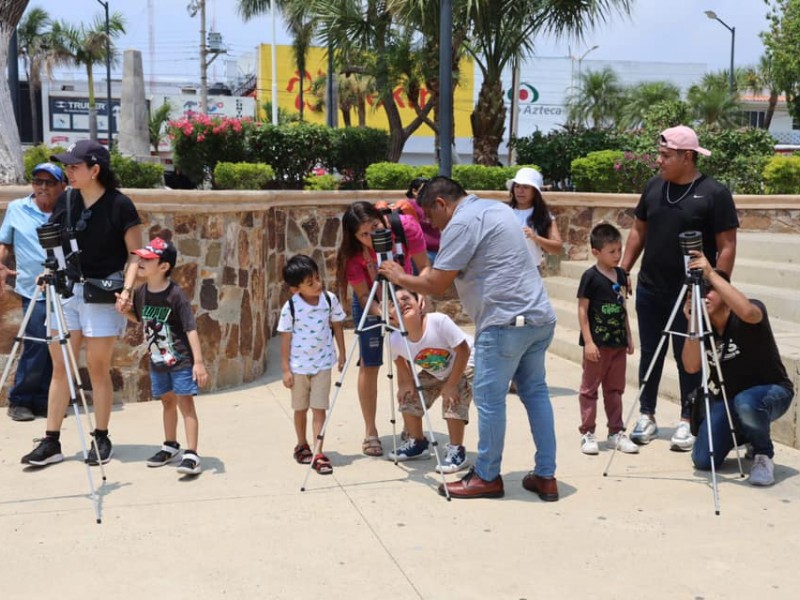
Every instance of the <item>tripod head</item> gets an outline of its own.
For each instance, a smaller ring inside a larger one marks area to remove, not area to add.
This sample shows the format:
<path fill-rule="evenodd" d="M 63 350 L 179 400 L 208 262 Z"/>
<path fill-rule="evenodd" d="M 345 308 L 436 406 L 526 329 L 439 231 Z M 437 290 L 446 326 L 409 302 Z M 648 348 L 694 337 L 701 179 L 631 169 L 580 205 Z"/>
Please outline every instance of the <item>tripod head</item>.
<path fill-rule="evenodd" d="M 74 282 L 68 275 L 68 264 L 77 263 L 77 251 L 65 256 L 61 243 L 62 239 L 62 229 L 60 225 L 55 223 L 48 223 L 36 229 L 39 242 L 46 252 L 46 259 L 44 263 L 46 272 L 43 278 L 45 283 L 54 285 L 57 293 L 66 299 L 73 295 L 72 290 Z"/>
<path fill-rule="evenodd" d="M 382 262 L 395 260 L 392 251 L 393 240 L 391 230 L 383 228 L 370 233 L 371 237 L 372 245 L 378 257 L 378 267 Z M 403 260 L 402 247 L 399 243 L 401 253 L 397 255 L 397 262 L 403 266 Z M 384 276 L 379 275 L 379 279 Z"/>

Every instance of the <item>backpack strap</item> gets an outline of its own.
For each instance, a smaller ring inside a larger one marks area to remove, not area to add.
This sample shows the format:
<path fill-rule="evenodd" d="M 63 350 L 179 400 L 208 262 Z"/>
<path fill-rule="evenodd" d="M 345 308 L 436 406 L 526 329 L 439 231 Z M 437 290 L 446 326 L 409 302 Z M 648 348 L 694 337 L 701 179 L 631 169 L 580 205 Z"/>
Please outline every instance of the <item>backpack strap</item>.
<path fill-rule="evenodd" d="M 332 301 L 330 297 L 329 292 L 323 288 L 322 295 L 324 296 L 328 306 L 329 312 L 329 319 L 332 325 Z M 295 318 L 295 311 L 293 299 L 293 296 L 290 296 L 288 302 L 290 312 L 292 321 L 292 329 L 294 328 Z"/>

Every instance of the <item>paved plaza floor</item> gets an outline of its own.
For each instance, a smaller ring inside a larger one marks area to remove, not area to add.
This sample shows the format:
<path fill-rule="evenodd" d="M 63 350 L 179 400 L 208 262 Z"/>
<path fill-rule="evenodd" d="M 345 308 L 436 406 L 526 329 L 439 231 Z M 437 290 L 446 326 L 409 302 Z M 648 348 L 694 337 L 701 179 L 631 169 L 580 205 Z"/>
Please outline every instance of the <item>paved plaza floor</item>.
<path fill-rule="evenodd" d="M 659 404 L 660 437 L 636 455 L 617 455 L 607 477 L 603 476 L 610 450 L 590 458 L 579 453 L 577 389 L 581 375 L 574 363 L 549 355 L 546 363 L 556 419 L 560 502 L 546 504 L 521 487 L 521 479 L 532 466 L 533 446 L 521 402 L 513 394 L 508 396 L 508 424 L 502 473 L 506 498 L 448 501 L 437 495 L 433 459 L 400 464 L 361 455 L 363 425 L 357 399 L 355 366 L 346 374 L 326 437 L 326 450 L 335 467 L 332 476 L 310 475 L 306 491 L 300 491 L 306 470 L 291 459 L 294 436 L 288 394 L 282 385 L 274 340 L 269 372 L 256 385 L 197 397 L 203 473 L 197 478 L 180 477 L 173 466 L 151 469 L 144 462 L 162 442 L 160 403 L 153 402 L 117 407 L 109 428 L 116 449 L 99 496 L 103 523 L 96 525 L 74 418 L 67 418 L 61 437 L 67 461 L 39 470 L 22 468 L 18 460 L 44 432 L 44 420 L 24 424 L 0 419 L 0 599 L 262 599 L 413 599 L 668 598 L 672 599 L 797 598 L 798 586 L 794 577 L 800 555 L 800 451 L 779 445 L 775 458 L 777 483 L 759 490 L 738 477 L 735 460 L 728 460 L 719 474 L 720 516 L 715 516 L 709 475 L 693 471 L 688 455 L 669 451 L 669 438 L 678 415 L 677 405 Z M 379 427 L 385 450 L 392 445 L 388 383 L 380 379 Z M 438 403 L 432 413 L 435 433 L 443 446 L 446 431 Z M 477 434 L 476 420 L 467 427 L 467 450 L 474 460 Z M 630 388 L 625 397 L 625 416 L 637 390 Z"/>

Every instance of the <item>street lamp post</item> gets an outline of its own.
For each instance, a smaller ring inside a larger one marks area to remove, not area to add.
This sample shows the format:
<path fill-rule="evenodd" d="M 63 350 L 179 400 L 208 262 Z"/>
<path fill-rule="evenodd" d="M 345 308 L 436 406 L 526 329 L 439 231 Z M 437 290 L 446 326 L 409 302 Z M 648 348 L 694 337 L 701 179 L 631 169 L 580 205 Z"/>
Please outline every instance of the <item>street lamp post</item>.
<path fill-rule="evenodd" d="M 110 150 L 112 145 L 112 103 L 111 80 L 111 53 L 110 30 L 109 1 L 95 0 L 105 9 L 106 59 L 107 93 L 107 105 L 106 109 L 107 115 L 107 143 Z"/>
<path fill-rule="evenodd" d="M 586 56 L 590 53 L 599 48 L 599 45 L 595 45 L 588 49 L 579 57 L 572 55 L 571 52 L 569 57 L 572 61 L 571 83 L 572 93 L 576 92 L 575 88 L 574 75 L 574 64 L 576 60 L 578 64 L 578 79 L 580 83 L 582 71 L 582 63 Z M 582 81 L 581 83 L 581 89 L 583 86 Z"/>
<path fill-rule="evenodd" d="M 730 31 L 731 35 L 730 65 L 729 76 L 729 91 L 732 98 L 735 92 L 734 79 L 734 60 L 735 38 L 735 27 L 730 26 L 717 16 L 717 14 L 713 11 L 708 10 L 704 12 L 708 18 L 717 21 Z"/>

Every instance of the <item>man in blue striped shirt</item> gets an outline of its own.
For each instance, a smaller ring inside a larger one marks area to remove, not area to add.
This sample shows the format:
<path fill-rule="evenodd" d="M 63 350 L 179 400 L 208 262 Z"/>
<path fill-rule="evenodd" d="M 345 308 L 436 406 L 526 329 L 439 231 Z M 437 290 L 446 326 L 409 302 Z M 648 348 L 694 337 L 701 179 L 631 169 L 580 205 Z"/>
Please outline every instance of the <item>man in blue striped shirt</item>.
<path fill-rule="evenodd" d="M 65 188 L 65 178 L 61 168 L 51 163 L 41 163 L 32 170 L 33 193 L 26 197 L 10 202 L 0 229 L 0 295 L 5 293 L 6 278 L 10 275 L 16 275 L 15 292 L 21 297 L 23 314 L 27 312 L 36 289 L 36 279 L 44 270 L 45 252 L 39 243 L 36 229 L 48 221 L 58 198 Z M 14 421 L 31 421 L 36 416 L 46 416 L 49 385 L 52 373 L 52 365 L 47 344 L 26 339 L 17 366 L 14 383 L 8 395 L 9 404 L 8 414 Z M 41 294 L 33 309 L 25 331 L 26 336 L 44 338 L 46 334 L 45 325 L 46 302 Z M 5 263 L 12 249 L 16 263 L 16 270 L 11 270 Z"/>

